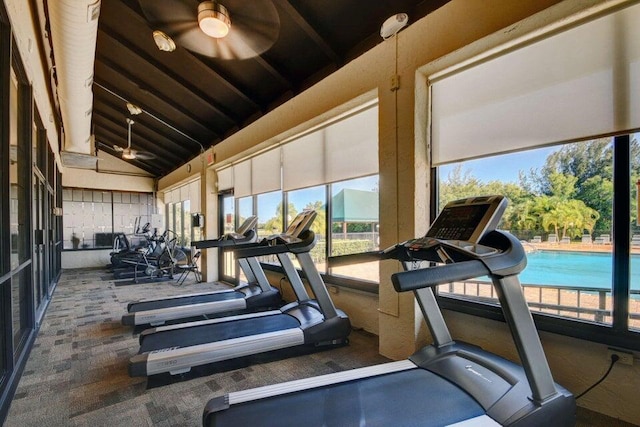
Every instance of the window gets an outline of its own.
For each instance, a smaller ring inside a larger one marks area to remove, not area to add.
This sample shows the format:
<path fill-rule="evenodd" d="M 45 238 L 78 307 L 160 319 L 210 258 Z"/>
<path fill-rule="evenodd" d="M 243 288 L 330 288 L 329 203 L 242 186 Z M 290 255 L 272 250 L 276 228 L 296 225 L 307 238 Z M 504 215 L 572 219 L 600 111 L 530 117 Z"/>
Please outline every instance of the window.
<path fill-rule="evenodd" d="M 639 176 L 638 145 L 639 134 L 629 134 L 640 127 L 639 99 L 631 95 L 640 82 L 640 28 L 635 24 L 640 18 L 640 6 L 634 5 L 564 31 L 556 31 L 549 37 L 457 72 L 449 73 L 431 81 L 431 131 L 432 163 L 437 169 L 440 205 L 454 198 L 492 193 L 505 194 L 509 199 L 510 205 L 500 226 L 520 238 L 528 252 L 529 263 L 521 278 L 529 304 L 541 328 L 630 348 L 638 348 L 637 336 L 631 333 L 639 330 L 637 262 L 638 228 L 635 186 Z M 497 304 L 495 296 L 482 279 L 477 281 L 440 286 L 439 293 L 445 307 L 492 315 L 498 312 L 489 307 Z M 599 138 L 600 135 L 617 135 L 612 138 Z M 576 141 L 569 144 L 559 145 L 562 141 Z"/>
<path fill-rule="evenodd" d="M 10 243 L 10 267 L 11 273 L 10 290 L 13 348 L 14 357 L 18 355 L 24 347 L 28 333 L 33 325 L 32 299 L 33 295 L 31 276 L 31 212 L 30 208 L 32 171 L 31 166 L 32 122 L 32 92 L 19 61 L 15 56 L 10 72 L 9 93 L 9 156 L 8 163 L 9 175 L 9 231 L 11 236 Z"/>
<path fill-rule="evenodd" d="M 366 252 L 379 249 L 379 216 L 378 175 L 335 183 L 331 185 L 331 247 L 330 256 L 335 256 Z M 379 282 L 379 261 L 370 262 L 330 268 L 332 274 L 357 278 L 375 282 Z"/>
<path fill-rule="evenodd" d="M 287 205 L 287 225 L 294 219 L 296 215 L 306 209 L 314 209 L 317 215 L 311 227 L 316 236 L 316 245 L 311 251 L 311 256 L 319 272 L 326 272 L 326 245 L 327 241 L 326 234 L 327 205 L 326 200 L 326 186 L 317 186 L 309 188 L 292 191 L 286 193 Z"/>
<path fill-rule="evenodd" d="M 259 239 L 265 238 L 274 234 L 278 234 L 284 232 L 284 208 L 283 194 L 280 190 L 268 193 L 260 194 L 256 196 L 256 213 L 258 217 L 257 234 Z M 276 255 L 259 257 L 260 262 L 272 264 L 279 264 Z"/>
<path fill-rule="evenodd" d="M 202 239 L 202 230 L 198 227 L 194 228 L 191 215 L 194 213 L 200 213 L 200 180 L 198 179 L 189 183 L 165 192 L 164 193 L 164 198 L 166 214 L 166 228 L 170 233 L 172 238 L 176 238 L 178 245 L 187 247 L 191 245 L 192 241 L 197 241 Z"/>
<path fill-rule="evenodd" d="M 355 253 L 365 250 L 371 250 L 378 247 L 378 108 L 375 100 L 357 109 L 344 113 L 319 128 L 299 136 L 281 145 L 217 171 L 219 191 L 233 190 L 236 200 L 239 221 L 254 213 L 258 216 L 258 234 L 259 238 L 282 232 L 293 217 L 305 208 L 314 208 L 318 214 L 312 228 L 319 239 L 311 255 L 321 272 L 328 273 L 327 258 L 332 255 Z M 331 273 L 359 280 L 378 281 L 377 262 L 365 265 L 334 268 Z M 338 207 L 329 229 L 327 222 L 332 207 L 336 202 Z M 276 262 L 275 257 L 270 257 L 262 262 Z"/>
<path fill-rule="evenodd" d="M 439 193 L 440 210 L 449 200 L 478 195 L 502 194 L 508 198 L 509 205 L 499 227 L 510 232 L 522 241 L 528 253 L 528 266 L 520 276 L 531 310 L 604 324 L 612 324 L 612 268 L 613 144 L 609 138 L 491 157 L 447 165 L 440 168 Z M 498 302 L 489 279 L 440 286 L 441 295 L 455 295 L 469 299 Z"/>
<path fill-rule="evenodd" d="M 237 212 L 238 218 L 237 225 L 242 224 L 246 219 L 254 214 L 253 203 L 253 197 L 244 197 L 237 200 Z"/>
<path fill-rule="evenodd" d="M 260 239 L 275 234 L 282 233 L 284 230 L 284 226 L 283 222 L 284 218 L 284 212 L 283 208 L 284 204 L 282 192 L 280 191 L 273 191 L 275 192 L 266 193 L 257 195 L 257 209 L 258 221 L 257 232 Z"/>

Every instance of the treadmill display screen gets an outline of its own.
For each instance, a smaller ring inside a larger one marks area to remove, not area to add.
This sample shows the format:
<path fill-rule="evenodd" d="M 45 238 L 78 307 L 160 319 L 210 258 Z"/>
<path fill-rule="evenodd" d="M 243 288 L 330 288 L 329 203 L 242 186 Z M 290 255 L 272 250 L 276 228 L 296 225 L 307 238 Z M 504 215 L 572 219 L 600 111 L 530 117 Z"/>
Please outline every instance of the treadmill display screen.
<path fill-rule="evenodd" d="M 449 240 L 457 240 L 468 241 L 471 237 L 476 229 L 481 223 L 491 204 L 477 204 L 475 205 L 467 205 L 446 207 L 440 214 L 428 232 L 426 236 L 438 239 Z"/>

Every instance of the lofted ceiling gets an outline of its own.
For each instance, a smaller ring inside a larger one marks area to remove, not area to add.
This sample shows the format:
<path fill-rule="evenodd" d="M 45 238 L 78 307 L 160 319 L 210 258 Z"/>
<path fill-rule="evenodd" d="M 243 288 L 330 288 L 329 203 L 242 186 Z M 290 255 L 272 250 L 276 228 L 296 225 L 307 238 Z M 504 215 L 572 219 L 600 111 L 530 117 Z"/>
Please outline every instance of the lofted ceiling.
<path fill-rule="evenodd" d="M 165 175 L 208 148 L 243 128 L 381 42 L 380 26 L 388 17 L 401 12 L 409 14 L 409 25 L 444 4 L 447 0 L 273 0 L 280 22 L 278 36 L 274 44 L 259 56 L 241 60 L 226 60 L 204 56 L 187 50 L 179 45 L 174 52 L 161 52 L 153 42 L 152 31 L 138 0 L 108 0 L 102 2 L 98 27 L 93 94 L 94 98 L 92 125 L 97 148 L 116 157 L 122 154 L 112 146 L 127 147 L 127 117 L 131 117 L 125 105 L 128 101 L 142 108 L 144 112 L 133 117 L 131 145 L 134 149 L 152 154 L 154 158 L 127 160 L 156 177 Z M 193 8 L 197 10 L 198 0 L 193 0 Z M 232 18 L 235 11 L 229 7 Z"/>

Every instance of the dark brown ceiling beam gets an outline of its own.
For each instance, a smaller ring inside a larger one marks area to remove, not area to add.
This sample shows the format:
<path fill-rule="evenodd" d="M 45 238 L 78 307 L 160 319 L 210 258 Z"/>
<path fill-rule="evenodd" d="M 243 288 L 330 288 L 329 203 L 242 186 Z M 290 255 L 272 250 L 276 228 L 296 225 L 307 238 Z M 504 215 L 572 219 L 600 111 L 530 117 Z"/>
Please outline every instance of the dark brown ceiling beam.
<path fill-rule="evenodd" d="M 154 176 L 160 176 L 165 173 L 166 167 L 167 166 L 159 167 L 159 164 L 152 164 L 140 159 L 122 159 L 121 152 L 116 151 L 112 145 L 116 145 L 110 137 L 106 136 L 96 141 L 96 148 L 128 163 L 132 165 L 140 168 Z"/>
<path fill-rule="evenodd" d="M 145 114 L 133 118 L 138 128 L 145 130 L 147 134 L 151 135 L 151 140 L 156 141 L 165 141 L 171 154 L 179 158 L 190 155 L 198 151 L 200 147 L 196 148 L 190 140 L 177 133 L 175 138 L 168 135 L 164 124 Z M 97 103 L 95 110 L 104 116 L 107 117 L 121 128 L 126 130 L 126 125 L 125 118 L 130 115 L 124 114 L 119 107 L 119 105 L 111 100 L 105 99 L 103 91 L 95 94 Z"/>
<path fill-rule="evenodd" d="M 181 49 L 184 53 L 193 63 L 198 69 L 194 68 L 194 72 L 202 73 L 202 78 L 217 81 L 245 102 L 253 107 L 254 109 L 262 111 L 262 107 L 249 95 L 235 84 L 231 82 L 229 78 L 224 76 L 217 71 L 213 69 L 202 61 L 195 55 L 191 52 L 185 49 Z M 128 4 L 126 10 L 122 10 L 121 13 L 126 13 L 133 17 L 142 25 L 148 27 L 148 23 L 145 18 L 141 15 Z"/>
<path fill-rule="evenodd" d="M 153 148 L 157 147 L 169 157 L 174 157 L 174 161 L 193 155 L 197 151 L 188 149 L 178 141 L 168 137 L 160 131 L 153 127 L 148 125 L 141 117 L 134 117 L 135 135 L 144 137 L 149 146 Z M 94 116 L 107 119 L 121 132 L 125 135 L 124 141 L 126 142 L 127 126 L 116 108 L 115 109 L 102 102 L 99 108 L 94 109 Z"/>
<path fill-rule="evenodd" d="M 106 143 L 113 148 L 116 145 L 126 149 L 127 143 L 127 134 L 123 135 L 120 129 L 106 118 L 97 118 L 95 124 L 96 140 L 102 144 Z M 164 150 L 159 150 L 143 138 L 137 136 L 132 142 L 132 147 L 134 150 L 148 152 L 152 154 L 157 158 L 153 159 L 160 164 L 166 169 L 172 170 L 179 160 L 173 161 L 169 155 L 164 154 Z"/>
<path fill-rule="evenodd" d="M 343 61 L 341 57 L 325 40 L 313 27 L 288 0 L 273 0 L 277 5 L 284 10 L 309 37 L 324 53 L 336 66 L 342 65 Z"/>
<path fill-rule="evenodd" d="M 126 162 L 132 165 L 141 169 L 150 174 L 154 177 L 158 177 L 162 176 L 166 172 L 161 168 L 159 168 L 155 165 L 149 164 L 141 160 L 137 159 L 121 159 L 121 153 L 116 151 L 107 143 L 101 142 L 97 142 L 97 148 L 101 151 Z"/>
<path fill-rule="evenodd" d="M 195 150 L 186 150 L 182 145 L 171 139 L 164 136 L 148 126 L 142 121 L 134 118 L 135 123 L 132 128 L 132 134 L 136 139 L 141 138 L 143 144 L 146 150 L 160 153 L 164 156 L 169 158 L 172 163 L 183 161 L 184 158 L 192 156 Z M 110 114 L 104 109 L 94 109 L 94 122 L 98 125 L 100 119 L 108 120 L 113 126 L 123 136 L 119 145 L 126 146 L 128 129 L 126 127 L 117 115 Z"/>
<path fill-rule="evenodd" d="M 212 139 L 219 138 L 219 135 L 201 123 L 199 119 L 186 112 L 182 109 L 176 108 L 176 101 L 154 92 L 153 88 L 148 87 L 145 83 L 139 80 L 129 72 L 111 60 L 98 53 L 96 55 L 96 62 L 108 68 L 115 73 L 118 74 L 128 81 L 146 95 L 156 99 L 159 102 L 174 113 L 178 117 L 183 117 L 190 121 L 192 125 L 201 129 L 204 133 L 213 134 Z M 136 105 L 146 105 L 147 103 L 139 101 Z M 166 122 L 171 123 L 171 121 Z"/>
<path fill-rule="evenodd" d="M 272 65 L 266 59 L 261 56 L 258 56 L 251 58 L 266 70 L 283 86 L 290 91 L 293 88 L 289 79 L 284 76 Z"/>
<path fill-rule="evenodd" d="M 106 63 L 97 56 L 96 62 L 110 69 L 115 73 L 119 74 L 138 90 L 155 99 L 178 117 L 186 118 L 190 122 L 192 126 L 198 128 L 203 134 L 210 135 L 209 140 L 219 140 L 220 136 L 204 125 L 197 119 L 187 112 L 177 107 L 170 99 L 157 95 L 151 90 L 144 83 L 137 80 L 127 72 L 110 61 Z M 95 82 L 111 91 L 117 93 L 128 101 L 137 105 L 145 105 L 145 110 L 162 121 L 169 124 L 176 129 L 181 127 L 154 109 L 150 108 L 148 103 L 142 101 L 139 97 L 134 95 L 121 86 L 115 92 L 110 88 L 110 84 L 96 77 Z M 193 138 L 192 135 L 187 135 L 206 147 L 207 145 L 197 138 Z M 94 84 L 94 89 L 99 87 Z M 180 131 L 185 132 L 185 128 Z M 193 141 L 192 144 L 197 144 Z"/>
<path fill-rule="evenodd" d="M 126 137 L 120 134 L 117 129 L 111 128 L 108 122 L 97 121 L 95 126 L 97 143 L 109 146 L 111 148 L 117 153 L 119 158 L 121 156 L 121 152 L 115 151 L 115 146 L 119 146 L 122 148 L 126 148 Z M 166 156 L 161 155 L 156 149 L 156 153 L 148 148 L 148 143 L 141 143 L 139 137 L 134 144 L 132 142 L 132 148 L 138 151 L 151 153 L 155 156 L 154 161 L 157 165 L 161 166 L 163 170 L 170 170 L 174 169 L 177 163 L 173 162 Z"/>
<path fill-rule="evenodd" d="M 237 126 L 240 120 L 237 118 L 230 117 L 232 113 L 219 106 L 217 101 L 203 94 L 202 91 L 187 83 L 185 79 L 175 73 L 149 55 L 144 53 L 143 49 L 132 49 L 129 43 L 120 36 L 116 36 L 114 31 L 105 25 L 102 25 L 98 36 L 108 40 L 119 48 L 131 53 L 150 65 L 154 73 L 159 76 L 171 80 L 178 86 L 182 88 L 190 94 L 194 98 L 198 99 L 231 125 Z"/>

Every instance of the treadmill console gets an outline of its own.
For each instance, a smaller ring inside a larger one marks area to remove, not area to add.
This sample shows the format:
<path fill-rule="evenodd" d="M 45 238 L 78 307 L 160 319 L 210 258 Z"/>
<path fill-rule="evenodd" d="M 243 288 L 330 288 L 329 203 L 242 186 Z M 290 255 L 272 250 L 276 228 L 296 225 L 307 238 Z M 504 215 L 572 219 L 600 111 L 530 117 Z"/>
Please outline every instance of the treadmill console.
<path fill-rule="evenodd" d="M 269 236 L 265 240 L 271 245 L 286 243 L 293 243 L 300 240 L 299 236 L 305 231 L 309 229 L 317 214 L 315 210 L 307 209 L 297 215 L 293 220 L 284 233 Z"/>
<path fill-rule="evenodd" d="M 254 229 L 257 224 L 258 216 L 252 215 L 245 219 L 245 220 L 234 232 L 226 233 L 220 237 L 220 240 L 238 240 L 246 238 L 246 233 L 250 230 Z"/>
<path fill-rule="evenodd" d="M 296 216 L 287 229 L 284 234 L 290 236 L 294 237 L 298 237 L 301 233 L 309 228 L 313 222 L 317 214 L 315 210 L 307 209 L 302 212 Z"/>
<path fill-rule="evenodd" d="M 476 197 L 458 200 L 450 202 L 445 206 L 432 225 L 425 236 L 444 240 L 456 240 L 477 243 L 486 232 L 495 229 L 506 207 L 507 201 L 503 196 L 489 196 L 485 197 Z"/>
<path fill-rule="evenodd" d="M 457 252 L 473 253 L 476 257 L 495 253 L 496 249 L 477 244 L 486 233 L 495 229 L 507 205 L 507 200 L 502 196 L 488 196 L 463 199 L 449 202 L 438 216 L 425 236 L 420 238 L 407 241 L 404 245 L 411 252 L 423 252 L 433 249 L 437 255 L 438 261 L 446 263 L 455 261 L 455 257 L 451 252 L 446 250 L 447 247 Z"/>
<path fill-rule="evenodd" d="M 248 231 L 256 227 L 258 221 L 258 217 L 256 215 L 252 215 L 252 216 L 247 217 L 243 223 L 237 228 L 236 233 L 240 235 L 243 235 Z"/>

